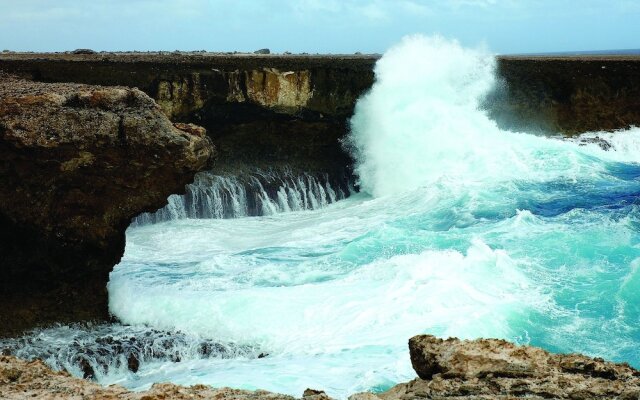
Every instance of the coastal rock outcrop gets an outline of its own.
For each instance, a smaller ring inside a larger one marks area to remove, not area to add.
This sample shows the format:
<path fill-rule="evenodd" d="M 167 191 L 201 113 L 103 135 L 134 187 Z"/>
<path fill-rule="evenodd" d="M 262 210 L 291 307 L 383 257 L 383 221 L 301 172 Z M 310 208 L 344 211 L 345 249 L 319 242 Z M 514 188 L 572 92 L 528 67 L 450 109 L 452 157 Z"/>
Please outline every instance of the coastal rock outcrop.
<path fill-rule="evenodd" d="M 492 339 L 462 340 L 451 338 L 444 340 L 428 335 L 420 335 L 411 339 L 409 343 L 412 364 L 420 377 L 409 382 L 399 384 L 385 392 L 376 394 L 368 392 L 351 395 L 350 400 L 398 400 L 423 399 L 494 400 L 521 399 L 600 399 L 637 400 L 640 396 L 640 372 L 625 364 L 619 364 L 575 354 L 553 354 L 533 346 L 518 346 L 503 340 Z M 154 384 L 149 391 L 135 393 L 118 386 L 102 387 L 92 382 L 73 377 L 65 372 L 54 372 L 39 360 L 29 362 L 10 356 L 0 356 L 0 398 L 28 398 L 46 395 L 53 399 L 81 396 L 86 398 L 133 399 L 173 398 L 178 399 L 245 399 L 294 400 L 291 396 L 262 391 L 249 391 L 224 388 L 216 389 L 203 385 L 187 387 L 165 383 Z M 306 400 L 327 400 L 331 399 L 321 390 L 306 389 L 301 397 Z"/>
<path fill-rule="evenodd" d="M 454 338 L 443 340 L 430 335 L 418 335 L 409 340 L 411 362 L 419 377 L 407 383 L 397 385 L 388 391 L 377 395 L 368 393 L 353 395 L 350 400 L 442 399 L 515 399 L 519 398 L 536 399 L 640 399 L 640 372 L 626 364 L 618 364 L 577 354 L 553 354 L 534 346 L 519 346 L 503 340 L 493 339 L 461 340 Z"/>
<path fill-rule="evenodd" d="M 39 324 L 108 318 L 106 284 L 110 270 L 121 259 L 125 244 L 125 231 L 132 217 L 144 211 L 153 211 L 164 205 L 169 194 L 184 192 L 184 186 L 192 180 L 195 173 L 208 165 L 214 150 L 203 129 L 192 125 L 173 125 L 152 99 L 138 89 L 27 81 L 0 74 L 0 260 L 0 336 L 12 334 Z"/>
<path fill-rule="evenodd" d="M 594 55 L 592 56 L 503 56 L 498 58 L 498 68 L 497 73 L 500 83 L 488 98 L 487 107 L 489 113 L 502 128 L 526 131 L 539 130 L 544 132 L 559 133 L 571 136 L 590 131 L 607 131 L 627 128 L 631 126 L 640 126 L 640 56 L 616 56 Z"/>
<path fill-rule="evenodd" d="M 328 174 L 331 180 L 346 180 L 352 161 L 339 140 L 348 132 L 348 120 L 360 95 L 370 88 L 374 79 L 373 67 L 379 55 L 284 55 L 262 54 L 186 53 L 164 53 L 42 54 L 35 58 L 33 54 L 0 54 L 0 69 L 34 81 L 57 82 L 72 82 L 103 85 L 121 85 L 138 88 L 153 98 L 172 121 L 192 123 L 205 127 L 217 150 L 216 169 L 217 173 L 232 174 L 258 170 L 290 170 L 294 173 L 308 173 L 316 176 Z"/>
<path fill-rule="evenodd" d="M 73 399 L 77 398 L 88 399 L 136 400 L 185 399 L 254 400 L 294 400 L 294 397 L 259 390 L 252 391 L 224 388 L 216 389 L 203 385 L 197 385 L 186 387 L 165 383 L 154 384 L 149 390 L 142 392 L 130 392 L 120 386 L 114 385 L 107 387 L 85 380 L 73 377 L 66 372 L 54 372 L 40 360 L 30 362 L 18 359 L 12 356 L 0 356 L 0 398 L 7 399 L 30 399 L 34 398 L 59 399 Z M 317 395 L 312 397 L 303 397 L 308 400 L 324 400 Z"/>

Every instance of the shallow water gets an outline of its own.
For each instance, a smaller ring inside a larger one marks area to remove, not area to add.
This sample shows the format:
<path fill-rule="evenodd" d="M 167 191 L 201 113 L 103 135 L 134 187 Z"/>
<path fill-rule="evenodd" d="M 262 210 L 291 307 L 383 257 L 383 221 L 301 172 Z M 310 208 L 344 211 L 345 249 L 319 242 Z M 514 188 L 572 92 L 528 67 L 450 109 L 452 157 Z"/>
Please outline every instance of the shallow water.
<path fill-rule="evenodd" d="M 145 358 L 136 374 L 116 367 L 98 376 L 98 381 L 142 389 L 157 381 L 264 389 L 298 395 L 307 387 L 324 389 L 332 396 L 345 397 L 357 391 L 385 389 L 414 377 L 406 346 L 408 338 L 419 333 L 466 338 L 497 337 L 561 352 L 582 352 L 640 366 L 640 205 L 640 130 L 585 135 L 607 140 L 613 148 L 605 152 L 596 144 L 501 131 L 478 107 L 494 83 L 492 56 L 485 51 L 461 48 L 457 43 L 440 38 L 409 37 L 388 52 L 376 66 L 376 86 L 358 103 L 348 144 L 357 158 L 356 170 L 363 192 L 319 209 L 231 219 L 183 219 L 129 228 L 125 257 L 110 275 L 110 311 L 126 324 L 181 332 L 187 344 L 211 339 L 233 349 L 248 349 L 213 358 L 185 350 L 178 363 L 166 358 Z M 40 333 L 46 339 L 57 330 Z"/>

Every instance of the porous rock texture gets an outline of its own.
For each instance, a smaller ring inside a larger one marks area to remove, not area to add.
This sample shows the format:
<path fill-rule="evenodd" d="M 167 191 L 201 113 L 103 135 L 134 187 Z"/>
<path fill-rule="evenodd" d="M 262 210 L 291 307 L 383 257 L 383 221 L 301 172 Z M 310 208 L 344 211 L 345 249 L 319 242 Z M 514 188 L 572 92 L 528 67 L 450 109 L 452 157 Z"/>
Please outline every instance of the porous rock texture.
<path fill-rule="evenodd" d="M 368 393 L 353 395 L 350 400 L 362 400 L 449 399 L 583 399 L 622 399 L 627 400 L 640 398 L 640 372 L 625 364 L 618 364 L 577 354 L 552 354 L 540 348 L 529 346 L 519 346 L 503 340 L 493 339 L 461 340 L 454 338 L 443 340 L 430 335 L 418 335 L 409 340 L 411 362 L 419 377 L 407 383 L 397 385 L 388 391 L 377 395 Z"/>
<path fill-rule="evenodd" d="M 625 364 L 617 364 L 576 354 L 552 354 L 533 346 L 518 346 L 503 340 L 483 339 L 467 341 L 451 338 L 444 340 L 428 335 L 420 335 L 411 339 L 409 343 L 412 365 L 420 377 L 409 382 L 399 384 L 384 393 L 360 393 L 351 395 L 350 400 L 454 399 L 462 400 L 553 399 L 601 399 L 636 400 L 640 398 L 640 372 Z M 29 362 L 10 356 L 0 356 L 0 398 L 17 399 L 29 398 L 136 399 L 238 399 L 293 400 L 293 397 L 264 391 L 246 391 L 226 388 L 216 389 L 202 385 L 185 387 L 164 383 L 155 384 L 148 392 L 132 393 L 118 386 L 102 387 L 92 382 L 73 377 L 65 372 L 54 372 L 39 360 Z M 323 391 L 308 389 L 302 395 L 304 400 L 330 400 Z"/>
<path fill-rule="evenodd" d="M 0 73 L 0 336 L 18 333 L 24 329 L 48 323 L 108 318 L 106 285 L 109 272 L 122 256 L 125 244 L 125 231 L 132 217 L 144 211 L 153 211 L 165 204 L 168 195 L 181 192 L 196 172 L 206 167 L 213 153 L 213 148 L 203 129 L 193 125 L 173 125 L 152 99 L 137 89 L 58 83 L 41 83 L 22 80 Z"/>
<path fill-rule="evenodd" d="M 233 400 L 296 400 L 291 396 L 273 393 L 261 390 L 251 391 L 226 388 L 218 389 L 203 385 L 196 385 L 187 387 L 166 383 L 154 384 L 149 390 L 142 392 L 131 392 L 119 386 L 114 385 L 106 387 L 101 386 L 93 382 L 73 377 L 66 372 L 54 372 L 41 361 L 37 360 L 29 362 L 10 356 L 0 356 L 0 398 L 5 399 L 79 399 L 88 400 L 92 399 L 119 400 L 200 399 Z M 328 396 L 321 391 L 308 389 L 303 392 L 302 400 L 329 400 Z"/>

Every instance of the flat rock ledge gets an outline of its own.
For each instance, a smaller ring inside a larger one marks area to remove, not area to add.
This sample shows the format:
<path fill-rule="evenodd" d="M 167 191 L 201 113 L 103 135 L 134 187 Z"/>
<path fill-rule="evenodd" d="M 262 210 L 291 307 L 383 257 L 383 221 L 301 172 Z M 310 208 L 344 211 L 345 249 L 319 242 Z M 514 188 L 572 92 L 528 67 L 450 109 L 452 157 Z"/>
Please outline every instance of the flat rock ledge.
<path fill-rule="evenodd" d="M 409 382 L 400 384 L 383 393 L 359 393 L 351 396 L 349 400 L 448 399 L 504 400 L 509 399 L 601 399 L 636 400 L 640 398 L 640 372 L 623 363 L 619 364 L 575 354 L 562 355 L 549 353 L 537 347 L 515 345 L 504 340 L 486 339 L 463 341 L 453 338 L 444 340 L 428 335 L 420 335 L 411 339 L 409 343 L 412 364 L 419 377 Z M 294 400 L 294 397 L 265 391 L 249 391 L 226 388 L 217 389 L 202 385 L 187 387 L 159 382 L 146 392 L 131 392 L 119 386 L 104 387 L 89 381 L 73 377 L 65 372 L 54 372 L 39 360 L 29 362 L 10 356 L 0 356 L 0 398 L 13 399 L 43 398 L 50 399 L 128 399 L 149 400 L 160 399 L 275 400 Z M 301 395 L 304 400 L 330 400 L 323 391 L 308 389 Z"/>
<path fill-rule="evenodd" d="M 171 193 L 183 193 L 195 173 L 208 165 L 214 149 L 203 128 L 188 124 L 172 124 L 152 99 L 138 89 L 63 83 L 47 83 L 27 81 L 0 72 L 0 337 L 17 334 L 26 329 L 55 322 L 63 323 L 87 320 L 104 320 L 108 318 L 106 285 L 110 271 L 123 255 L 125 244 L 125 231 L 133 216 L 162 207 Z"/>

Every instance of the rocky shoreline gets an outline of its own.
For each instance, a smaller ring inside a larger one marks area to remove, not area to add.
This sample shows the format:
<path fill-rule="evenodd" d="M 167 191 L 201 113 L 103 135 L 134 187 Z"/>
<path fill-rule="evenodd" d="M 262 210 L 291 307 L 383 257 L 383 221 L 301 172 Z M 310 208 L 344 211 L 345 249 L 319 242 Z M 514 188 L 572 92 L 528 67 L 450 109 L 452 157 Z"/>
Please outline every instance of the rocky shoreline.
<path fill-rule="evenodd" d="M 518 346 L 503 340 L 493 339 L 461 340 L 454 338 L 443 340 L 430 335 L 418 335 L 409 340 L 410 359 L 418 378 L 406 383 L 401 383 L 382 393 L 360 393 L 350 396 L 350 400 L 464 399 L 488 400 L 493 399 L 611 399 L 628 400 L 640 398 L 640 372 L 624 363 L 620 364 L 576 354 L 552 354 L 533 346 Z M 131 392 L 119 386 L 103 387 L 93 382 L 73 377 L 66 372 L 54 372 L 40 360 L 28 361 L 5 355 L 0 357 L 0 397 L 10 399 L 44 398 L 49 399 L 68 399 L 72 398 L 93 399 L 182 399 L 293 400 L 294 397 L 260 390 L 250 391 L 226 388 L 219 389 L 201 385 L 187 387 L 166 383 L 157 383 L 145 392 Z M 328 396 L 321 390 L 306 389 L 301 398 L 307 400 L 328 400 Z"/>

